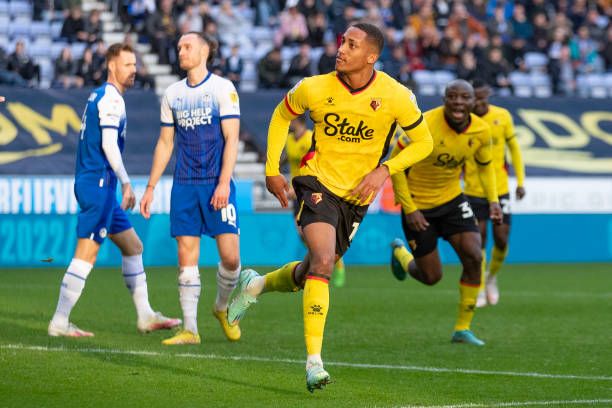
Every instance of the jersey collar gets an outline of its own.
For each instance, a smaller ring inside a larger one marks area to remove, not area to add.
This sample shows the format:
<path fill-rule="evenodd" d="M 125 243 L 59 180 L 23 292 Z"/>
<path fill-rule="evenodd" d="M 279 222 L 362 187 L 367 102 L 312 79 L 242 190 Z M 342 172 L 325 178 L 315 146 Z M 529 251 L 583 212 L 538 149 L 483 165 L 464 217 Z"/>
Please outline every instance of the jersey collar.
<path fill-rule="evenodd" d="M 377 75 L 377 71 L 373 69 L 373 73 L 370 79 L 365 85 L 361 87 L 356 89 L 352 89 L 339 75 L 337 71 L 336 73 L 336 77 L 340 82 L 351 94 L 351 95 L 355 95 L 360 93 L 366 90 L 374 81 Z"/>
<path fill-rule="evenodd" d="M 106 82 L 105 85 L 107 85 L 111 86 L 116 89 L 116 90 L 121 96 L 121 93 L 117 87 L 113 84 L 109 82 Z"/>
<path fill-rule="evenodd" d="M 469 122 L 467 126 L 463 131 L 459 132 L 452 126 L 451 125 L 446 118 L 446 117 L 443 112 L 443 117 L 445 122 L 447 126 L 457 134 L 463 134 L 467 133 L 471 126 L 473 122 L 471 114 L 469 116 Z"/>
<path fill-rule="evenodd" d="M 188 78 L 186 78 L 186 83 L 189 88 L 195 88 L 201 85 L 208 80 L 211 75 L 211 72 L 209 71 L 205 78 L 199 83 L 195 85 L 190 85 L 189 82 Z"/>

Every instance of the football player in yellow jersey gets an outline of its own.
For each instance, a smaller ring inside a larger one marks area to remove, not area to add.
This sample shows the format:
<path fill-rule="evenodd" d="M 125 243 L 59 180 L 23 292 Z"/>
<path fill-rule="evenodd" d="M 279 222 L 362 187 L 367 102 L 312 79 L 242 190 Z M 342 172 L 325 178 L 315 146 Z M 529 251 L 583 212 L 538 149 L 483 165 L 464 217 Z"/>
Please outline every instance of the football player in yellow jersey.
<path fill-rule="evenodd" d="M 240 277 L 238 295 L 230 305 L 228 319 L 231 324 L 237 323 L 259 294 L 272 291 L 289 292 L 303 290 L 303 318 L 307 353 L 306 370 L 306 387 L 310 391 L 323 388 L 330 380 L 330 375 L 323 367 L 321 356 L 324 327 L 329 306 L 328 283 L 332 274 L 334 264 L 347 250 L 367 210 L 369 204 L 389 176 L 403 171 L 426 157 L 432 151 L 432 138 L 411 91 L 384 73 L 373 69 L 384 45 L 382 32 L 372 24 L 358 23 L 349 27 L 343 35 L 336 61 L 336 71 L 328 74 L 305 78 L 289 92 L 273 113 L 269 127 L 266 172 L 266 183 L 269 191 L 276 196 L 283 208 L 288 206 L 286 193 L 289 189 L 286 181 L 279 171 L 279 159 L 286 140 L 289 121 L 308 110 L 314 123 L 314 141 L 310 152 L 304 157 L 299 176 L 293 179 L 293 186 L 300 203 L 298 217 L 308 251 L 304 260 L 289 263 L 277 270 L 262 276 L 251 270 L 244 270 Z M 392 137 L 398 124 L 406 131 L 413 143 L 391 160 L 384 161 Z"/>
<path fill-rule="evenodd" d="M 490 87 L 483 81 L 476 79 L 473 83 L 475 100 L 473 112 L 489 124 L 491 128 L 493 153 L 492 164 L 495 170 L 498 195 L 503 214 L 503 223 L 493 226 L 494 247 L 491 254 L 489 272 L 486 272 L 486 252 L 485 247 L 487 236 L 487 221 L 489 217 L 488 205 L 485 194 L 477 174 L 477 164 L 472 160 L 467 161 L 464 168 L 464 179 L 465 193 L 478 221 L 482 240 L 482 252 L 483 256 L 481 285 L 476 304 L 477 307 L 482 307 L 489 303 L 495 306 L 499 299 L 499 292 L 497 282 L 497 274 L 505 259 L 508 249 L 508 239 L 510 228 L 510 199 L 508 183 L 508 175 L 505 157 L 507 145 L 518 182 L 516 190 L 516 196 L 520 201 L 525 195 L 524 183 L 525 173 L 519 146 L 515 137 L 512 117 L 506 109 L 489 104 Z"/>
<path fill-rule="evenodd" d="M 286 159 L 289 164 L 291 181 L 299 174 L 303 159 L 310 149 L 312 144 L 312 136 L 313 132 L 307 128 L 305 115 L 300 115 L 291 121 L 286 146 Z M 344 286 L 346 278 L 344 264 L 341 257 L 335 264 L 333 274 L 333 279 L 335 286 L 340 287 Z M 288 197 L 292 202 L 292 206 L 294 214 L 294 218 L 299 236 L 303 240 L 303 235 L 302 230 L 298 223 L 297 216 L 299 212 L 300 204 L 293 188 L 289 188 Z"/>
<path fill-rule="evenodd" d="M 498 200 L 495 183 L 495 176 L 491 162 L 491 137 L 489 125 L 471 112 L 474 101 L 474 93 L 471 85 L 463 80 L 455 80 L 448 84 L 445 91 L 444 105 L 426 112 L 424 116 L 434 140 L 434 149 L 426 159 L 413 165 L 405 174 L 396 173 L 392 178 L 396 201 L 402 205 L 402 226 L 412 253 L 408 252 L 400 238 L 392 242 L 392 271 L 399 280 L 404 280 L 407 274 L 427 285 L 435 285 L 442 277 L 442 266 L 437 247 L 438 238 L 442 237 L 449 242 L 457 254 L 463 266 L 463 271 L 459 284 L 460 299 L 458 316 L 451 342 L 485 345 L 469 329 L 481 280 L 481 264 L 482 260 L 480 236 L 475 217 L 460 185 L 460 173 L 465 161 L 472 159 L 477 163 L 478 174 L 488 198 L 491 219 L 496 222 L 501 221 L 502 213 Z M 411 145 L 410 135 L 402 135 L 391 154 L 392 158 Z"/>

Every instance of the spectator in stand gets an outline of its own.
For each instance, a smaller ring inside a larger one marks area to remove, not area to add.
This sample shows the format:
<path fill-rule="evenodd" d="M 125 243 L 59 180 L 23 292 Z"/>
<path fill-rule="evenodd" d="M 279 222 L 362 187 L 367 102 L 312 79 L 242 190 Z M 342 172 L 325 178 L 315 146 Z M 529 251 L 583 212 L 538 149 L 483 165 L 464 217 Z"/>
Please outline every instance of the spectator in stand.
<path fill-rule="evenodd" d="M 318 13 L 323 12 L 324 8 L 320 2 L 316 0 L 300 0 L 297 5 L 298 10 L 307 20 L 312 17 Z"/>
<path fill-rule="evenodd" d="M 7 54 L 4 49 L 0 47 L 0 85 L 8 85 L 23 86 L 27 86 L 27 82 L 16 72 L 8 70 L 9 58 Z"/>
<path fill-rule="evenodd" d="M 570 95 L 574 94 L 576 90 L 575 71 L 571 59 L 570 51 L 569 47 L 564 45 L 560 49 L 558 59 L 549 59 L 548 67 L 548 71 L 550 75 L 554 94 Z"/>
<path fill-rule="evenodd" d="M 602 63 L 598 55 L 599 44 L 594 40 L 589 37 L 589 31 L 587 25 L 579 27 L 576 35 L 572 39 L 569 44 L 572 60 L 578 72 L 583 74 L 601 72 L 603 71 Z"/>
<path fill-rule="evenodd" d="M 308 38 L 308 30 L 305 17 L 297 10 L 297 0 L 288 0 L 286 4 L 286 8 L 280 15 L 280 25 L 275 34 L 274 41 L 276 46 L 301 44 Z"/>
<path fill-rule="evenodd" d="M 456 3 L 453 8 L 453 12 L 450 17 L 448 25 L 449 27 L 453 27 L 461 38 L 464 39 L 471 35 L 478 34 L 483 38 L 487 38 L 487 33 L 485 27 L 475 18 L 468 13 L 464 4 Z"/>
<path fill-rule="evenodd" d="M 433 27 L 424 27 L 422 31 L 422 35 L 420 36 L 423 58 L 427 66 L 431 69 L 435 69 L 439 64 L 439 59 L 437 50 L 439 46 L 440 41 L 440 37 L 439 33 L 437 29 Z"/>
<path fill-rule="evenodd" d="M 495 7 L 493 18 L 486 22 L 486 29 L 489 36 L 497 35 L 501 35 L 503 42 L 506 43 L 510 42 L 513 34 L 513 26 L 509 20 L 504 17 L 504 11 L 503 7 Z"/>
<path fill-rule="evenodd" d="M 73 87 L 80 87 L 77 85 L 82 85 L 82 81 L 75 78 L 76 66 L 72 54 L 71 48 L 67 46 L 62 49 L 60 56 L 56 60 L 54 64 L 54 78 L 52 86 L 56 88 L 62 88 L 67 89 Z"/>
<path fill-rule="evenodd" d="M 433 4 L 433 8 L 435 19 L 435 24 L 438 29 L 443 30 L 448 24 L 451 13 L 451 7 L 452 1 L 444 0 L 435 0 Z"/>
<path fill-rule="evenodd" d="M 308 18 L 308 29 L 309 33 L 308 38 L 308 43 L 313 47 L 322 47 L 323 45 L 325 34 L 328 28 L 328 25 L 325 16 L 322 12 L 318 12 Z"/>
<path fill-rule="evenodd" d="M 178 21 L 178 25 L 181 26 L 185 23 L 189 24 L 188 25 L 188 32 L 201 32 L 203 29 L 203 22 L 202 17 L 198 14 L 199 6 L 197 6 L 192 3 L 188 3 L 185 7 L 184 12 L 179 16 Z"/>
<path fill-rule="evenodd" d="M 148 37 L 151 42 L 154 51 L 158 54 L 160 63 L 173 65 L 177 60 L 175 51 L 175 43 L 177 39 L 178 31 L 178 26 L 173 11 L 173 0 L 161 0 L 160 8 L 146 20 L 146 32 Z"/>
<path fill-rule="evenodd" d="M 612 72 L 612 26 L 610 26 L 606 32 L 606 40 L 602 49 L 600 52 L 600 54 L 604 62 L 606 71 Z"/>
<path fill-rule="evenodd" d="M 102 39 L 103 30 L 103 26 L 100 17 L 100 10 L 95 9 L 90 12 L 87 22 L 86 26 L 87 36 L 87 41 L 89 45 L 92 45 L 98 41 Z"/>
<path fill-rule="evenodd" d="M 510 65 L 512 69 L 519 69 L 523 65 L 524 59 L 524 55 L 526 51 L 526 40 L 520 37 L 514 37 L 510 44 L 504 44 L 502 53 L 504 58 Z"/>
<path fill-rule="evenodd" d="M 360 22 L 363 22 L 371 24 L 377 27 L 382 31 L 384 31 L 386 26 L 379 11 L 377 4 L 373 2 L 366 2 L 366 12 L 365 16 L 360 19 Z"/>
<path fill-rule="evenodd" d="M 487 17 L 489 18 L 493 17 L 495 8 L 502 8 L 504 17 L 505 19 L 510 20 L 513 14 L 514 5 L 515 1 L 503 0 L 490 0 L 487 5 Z"/>
<path fill-rule="evenodd" d="M 529 21 L 535 21 L 535 16 L 540 13 L 542 13 L 548 18 L 554 15 L 555 11 L 553 6 L 549 0 L 531 0 L 526 3 L 527 16 Z"/>
<path fill-rule="evenodd" d="M 282 65 L 280 48 L 276 47 L 270 51 L 262 58 L 258 61 L 257 68 L 260 88 L 268 89 L 273 88 L 280 88 L 283 81 Z"/>
<path fill-rule="evenodd" d="M 402 46 L 397 46 L 393 48 L 393 49 L 389 58 L 385 59 L 383 62 L 384 67 L 384 71 L 390 76 L 400 82 L 406 84 L 410 78 L 409 79 L 410 70 L 410 66 L 409 61 L 406 55 Z"/>
<path fill-rule="evenodd" d="M 468 7 L 468 12 L 473 16 L 480 22 L 484 24 L 487 19 L 487 5 L 484 0 L 472 0 Z"/>
<path fill-rule="evenodd" d="M 280 10 L 279 4 L 277 0 L 254 0 L 253 2 L 255 6 L 256 17 L 255 19 L 257 25 L 267 26 L 276 24 L 276 17 Z"/>
<path fill-rule="evenodd" d="M 60 36 L 67 41 L 71 43 L 74 42 L 88 42 L 88 33 L 86 29 L 86 22 L 84 18 L 80 6 L 73 6 L 70 10 L 69 16 L 65 19 L 62 27 Z"/>
<path fill-rule="evenodd" d="M 421 36 L 424 28 L 425 27 L 435 28 L 436 26 L 434 21 L 433 10 L 431 6 L 426 4 L 419 9 L 418 13 L 413 14 L 408 18 L 409 26 L 414 29 L 417 36 Z"/>
<path fill-rule="evenodd" d="M 302 44 L 298 53 L 291 60 L 287 73 L 285 75 L 284 84 L 286 88 L 291 88 L 298 82 L 304 78 L 312 76 L 310 53 L 311 47 L 307 44 Z"/>
<path fill-rule="evenodd" d="M 148 74 L 148 71 L 145 64 L 141 54 L 138 51 L 134 43 L 133 37 L 131 34 L 127 33 L 124 38 L 124 42 L 132 47 L 134 51 L 133 52 L 136 58 L 136 71 L 133 88 L 151 89 L 155 90 L 155 80 L 154 76 Z"/>
<path fill-rule="evenodd" d="M 93 64 L 101 73 L 104 69 L 106 56 L 106 44 L 101 40 L 95 44 L 95 50 L 92 57 Z M 97 84 L 101 84 L 99 81 L 100 77 L 95 78 Z"/>
<path fill-rule="evenodd" d="M 127 11 L 129 18 L 128 22 L 131 26 L 135 32 L 141 32 L 144 30 L 146 21 L 151 15 L 155 13 L 156 7 L 155 0 L 130 0 Z"/>
<path fill-rule="evenodd" d="M 454 70 L 459 59 L 459 55 L 462 49 L 464 44 L 459 33 L 458 32 L 455 24 L 448 23 L 450 24 L 445 28 L 443 37 L 440 41 L 438 48 L 438 62 L 441 69 L 450 70 Z"/>
<path fill-rule="evenodd" d="M 422 46 L 421 41 L 417 36 L 415 29 L 411 26 L 407 26 L 404 30 L 404 37 L 402 42 L 405 54 L 409 61 L 414 58 L 422 58 L 423 54 Z"/>
<path fill-rule="evenodd" d="M 209 22 L 214 22 L 214 20 L 211 14 L 211 12 L 210 3 L 206 1 L 202 1 L 199 5 L 199 9 L 198 13 L 201 18 L 202 22 L 202 30 L 205 30 L 206 27 Z"/>
<path fill-rule="evenodd" d="M 457 67 L 457 77 L 464 80 L 468 81 L 472 81 L 480 76 L 477 71 L 477 66 L 476 59 L 471 51 L 466 51 L 461 52 L 461 57 L 460 62 Z"/>
<path fill-rule="evenodd" d="M 324 52 L 321 56 L 318 63 L 318 74 L 325 74 L 331 72 L 335 70 L 335 65 L 337 53 L 337 46 L 335 42 L 326 42 L 325 45 Z"/>
<path fill-rule="evenodd" d="M 238 45 L 243 49 L 247 49 L 252 47 L 252 43 L 248 36 L 244 33 L 248 31 L 250 23 L 243 15 L 235 10 L 230 0 L 223 0 L 216 18 L 220 40 L 220 44 L 229 46 Z"/>
<path fill-rule="evenodd" d="M 533 30 L 531 24 L 527 19 L 524 6 L 521 4 L 516 4 L 514 8 L 514 12 L 512 20 L 512 24 L 515 38 L 517 37 L 525 40 L 526 41 L 530 40 L 533 34 Z"/>
<path fill-rule="evenodd" d="M 94 78 L 94 73 L 96 72 L 96 68 L 93 63 L 93 52 L 91 48 L 87 47 L 84 52 L 82 57 L 78 60 L 77 65 L 76 72 L 76 76 L 81 84 L 85 87 L 92 87 L 96 85 L 96 81 Z"/>
<path fill-rule="evenodd" d="M 577 27 L 581 26 L 585 23 L 587 15 L 587 4 L 586 0 L 573 0 L 570 10 L 568 14 L 566 14 L 573 25 L 573 27 Z"/>
<path fill-rule="evenodd" d="M 488 59 L 482 63 L 482 67 L 478 66 L 478 70 L 481 78 L 493 88 L 498 89 L 504 88 L 509 89 L 510 84 L 508 76 L 510 69 L 506 61 L 503 59 L 502 52 L 499 48 L 490 48 L 488 55 Z"/>
<path fill-rule="evenodd" d="M 334 17 L 333 29 L 335 37 L 338 41 L 339 45 L 341 36 L 346 30 L 346 29 L 350 23 L 356 20 L 356 9 L 351 6 L 347 6 L 340 9 L 342 12 Z"/>
<path fill-rule="evenodd" d="M 19 40 L 16 44 L 15 51 L 10 55 L 7 66 L 8 70 L 18 74 L 21 78 L 31 84 L 33 84 L 35 79 L 37 84 L 40 80 L 40 69 L 39 65 L 35 64 L 30 56 L 25 51 L 25 46 L 23 41 Z"/>
<path fill-rule="evenodd" d="M 239 54 L 239 48 L 237 45 L 233 45 L 230 56 L 226 59 L 224 76 L 231 80 L 234 84 L 237 90 L 240 84 L 243 67 L 243 63 L 242 59 Z"/>
<path fill-rule="evenodd" d="M 599 43 L 604 43 L 605 31 L 606 27 L 608 26 L 609 20 L 607 17 L 600 15 L 596 9 L 590 9 L 587 15 L 586 24 L 589 31 L 589 37 Z"/>
<path fill-rule="evenodd" d="M 549 25 L 549 34 L 552 38 L 554 31 L 558 28 L 564 29 L 565 36 L 570 37 L 571 33 L 573 33 L 573 26 L 571 22 L 564 13 L 558 12 L 551 21 Z"/>
<path fill-rule="evenodd" d="M 533 33 L 531 45 L 532 49 L 537 52 L 545 53 L 548 48 L 549 44 L 548 31 L 548 21 L 545 13 L 536 13 L 533 19 Z"/>

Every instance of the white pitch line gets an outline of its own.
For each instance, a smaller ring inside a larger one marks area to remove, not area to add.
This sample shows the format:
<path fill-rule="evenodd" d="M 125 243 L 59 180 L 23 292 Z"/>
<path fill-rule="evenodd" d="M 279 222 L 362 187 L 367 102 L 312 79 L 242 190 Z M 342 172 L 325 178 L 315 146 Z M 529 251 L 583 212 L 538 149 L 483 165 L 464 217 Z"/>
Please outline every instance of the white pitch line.
<path fill-rule="evenodd" d="M 284 359 L 279 359 L 251 356 L 225 356 L 210 354 L 176 353 L 177 354 L 148 351 L 108 349 L 96 349 L 88 348 L 74 349 L 61 347 L 29 346 L 18 344 L 7 344 L 0 345 L 0 349 L 66 352 L 93 353 L 131 355 L 139 355 L 161 357 L 174 357 L 219 360 L 250 361 L 255 361 L 275 363 L 287 363 L 304 364 L 304 360 Z M 529 372 L 490 371 L 482 370 L 441 368 L 420 366 L 406 366 L 396 365 L 374 364 L 339 362 L 327 361 L 326 365 L 347 367 L 354 368 L 400 370 L 405 371 L 418 371 L 442 373 L 451 373 L 528 377 L 558 379 L 570 379 L 604 381 L 612 381 L 612 377 L 606 376 L 590 376 L 574 375 L 552 374 Z"/>
<path fill-rule="evenodd" d="M 471 403 L 455 405 L 431 406 L 405 406 L 400 408 L 493 408 L 512 407 L 535 406 L 564 405 L 569 405 L 573 406 L 578 405 L 612 403 L 612 399 L 594 399 L 592 400 L 568 400 L 546 401 L 509 402 L 493 403 Z"/>

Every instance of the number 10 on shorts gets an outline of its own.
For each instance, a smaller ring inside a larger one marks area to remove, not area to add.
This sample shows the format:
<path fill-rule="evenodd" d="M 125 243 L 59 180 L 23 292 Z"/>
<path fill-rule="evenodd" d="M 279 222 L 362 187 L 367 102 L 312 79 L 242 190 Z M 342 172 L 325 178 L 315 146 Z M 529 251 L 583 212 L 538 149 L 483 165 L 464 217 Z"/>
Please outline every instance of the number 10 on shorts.
<path fill-rule="evenodd" d="M 221 214 L 222 222 L 228 223 L 230 225 L 236 227 L 236 211 L 234 205 L 230 203 L 225 207 L 221 209 Z"/>

